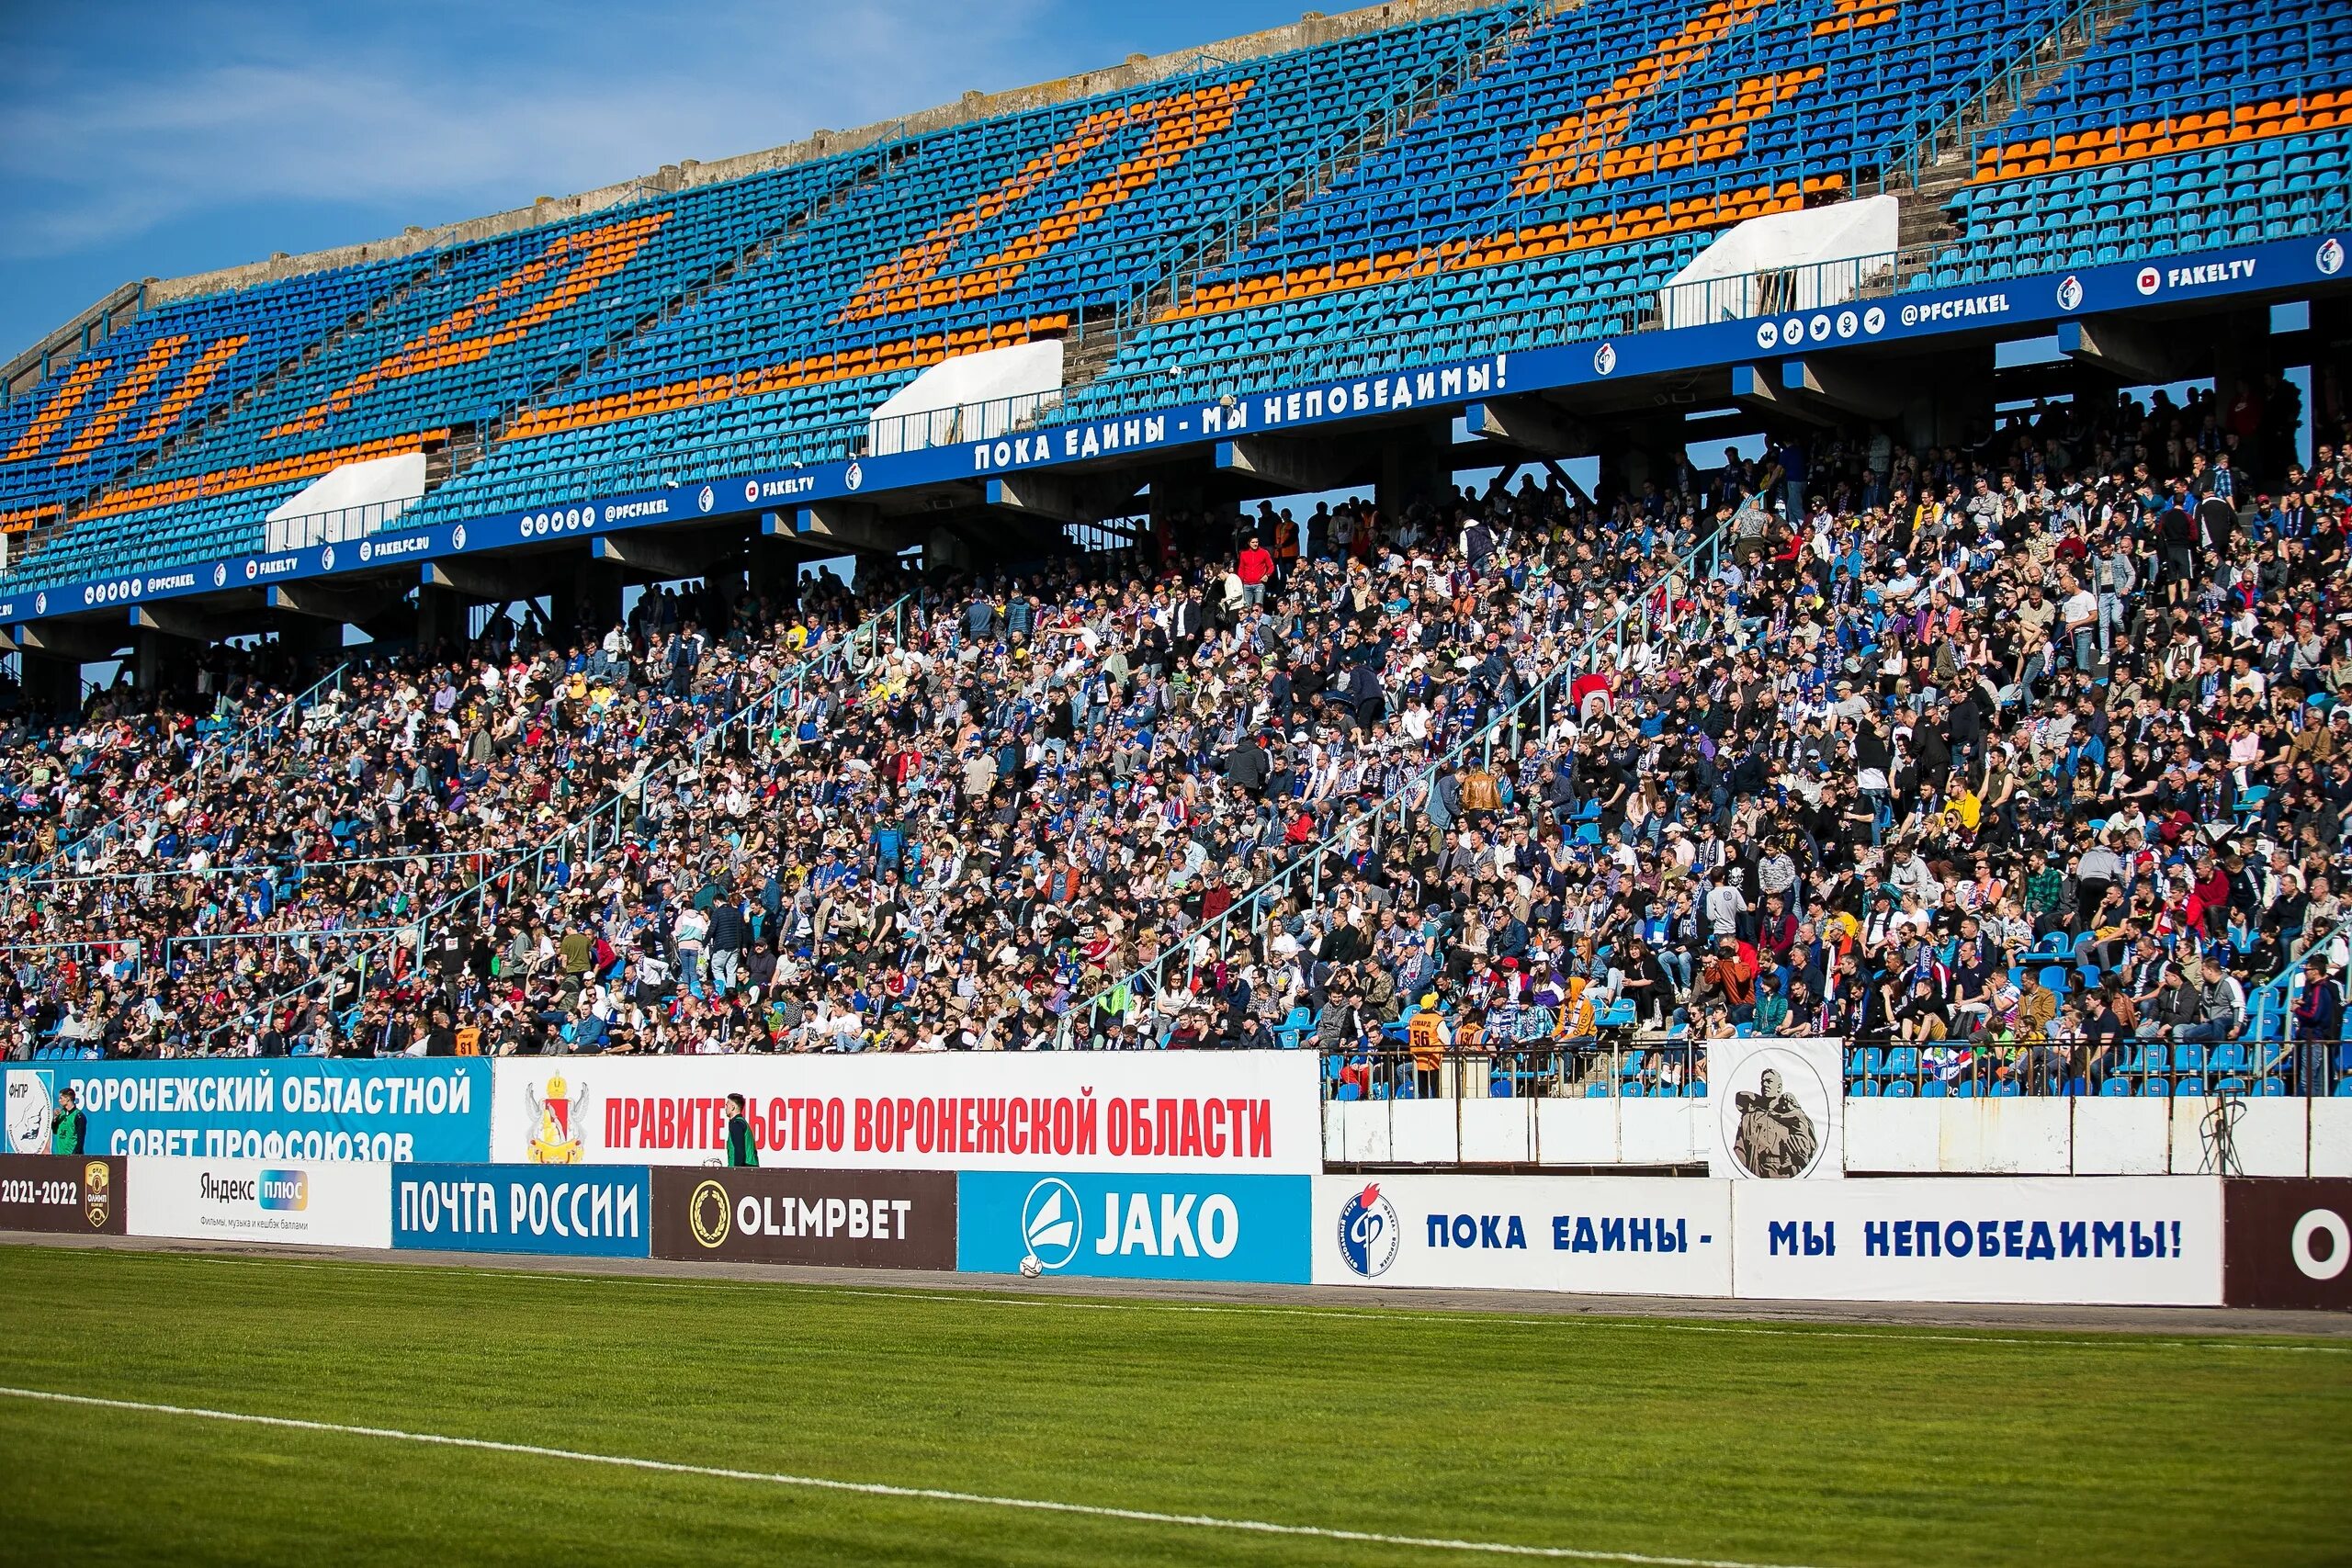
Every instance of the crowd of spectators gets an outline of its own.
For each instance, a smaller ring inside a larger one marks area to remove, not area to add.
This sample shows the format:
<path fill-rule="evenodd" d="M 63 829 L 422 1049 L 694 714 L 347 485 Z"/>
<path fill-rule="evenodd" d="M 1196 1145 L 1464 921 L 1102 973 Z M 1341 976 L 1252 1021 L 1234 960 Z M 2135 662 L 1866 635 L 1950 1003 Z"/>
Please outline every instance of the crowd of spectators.
<path fill-rule="evenodd" d="M 1600 506 L 1554 469 L 1385 513 L 1362 502 L 1171 520 L 1130 550 L 1057 558 L 1022 570 L 931 580 L 861 567 L 855 593 L 822 578 L 773 601 L 725 583 L 646 593 L 621 626 L 563 628 L 498 615 L 466 647 L 360 657 L 295 708 L 311 671 L 210 664 L 192 717 L 109 693 L 68 726 L 20 720 L 0 749 L 8 799 L 5 1010 L 18 1053 L 50 1041 L 115 1054 L 834 1051 L 1387 1043 L 1422 1015 L 1457 1055 L 1551 1051 L 1591 1075 L 1609 1032 L 1700 1042 L 1738 1032 L 1847 1036 L 1913 1048 L 1921 1076 L 2085 1091 L 2128 1069 L 2142 1042 L 2240 1039 L 2255 991 L 2342 919 L 2352 737 L 2352 608 L 2345 580 L 2352 451 L 2324 439 L 2304 470 L 2280 436 L 2298 418 L 2284 383 L 2216 400 L 2040 407 L 1966 446 L 1916 452 L 1870 431 L 1658 470 Z M 2297 998 L 2302 1034 L 2342 1034 L 2325 957 Z"/>
<path fill-rule="evenodd" d="M 2279 382 L 2229 400 L 2039 406 L 1971 446 L 1909 453 L 1883 434 L 1792 446 L 1646 489 L 1618 521 L 1664 528 L 1703 491 L 1730 547 L 1718 570 L 1660 604 L 1647 641 L 1555 674 L 1564 700 L 1523 747 L 1441 771 L 1389 832 L 1348 852 L 1125 987 L 1102 1037 L 1258 1043 L 1290 1028 L 1369 1058 L 1409 1037 L 1504 1063 L 1551 1053 L 1556 1080 L 1600 1082 L 1623 1056 L 1598 1049 L 1616 1024 L 1640 1040 L 1830 1035 L 1879 1043 L 1909 1082 L 2039 1092 L 2127 1088 L 2261 1031 L 2262 988 L 2317 943 L 2289 1006 L 2298 1037 L 2333 1042 L 2342 1029 L 2346 818 L 2352 786 L 2352 600 L 2346 573 L 2352 450 L 2324 429 L 2308 469 L 2273 432 L 2295 427 L 2294 388 Z M 2338 1063 L 2334 1048 L 2228 1054 L 2232 1089 L 2326 1088 Z M 1649 1052 L 1652 1085 L 1698 1074 L 1702 1052 Z"/>

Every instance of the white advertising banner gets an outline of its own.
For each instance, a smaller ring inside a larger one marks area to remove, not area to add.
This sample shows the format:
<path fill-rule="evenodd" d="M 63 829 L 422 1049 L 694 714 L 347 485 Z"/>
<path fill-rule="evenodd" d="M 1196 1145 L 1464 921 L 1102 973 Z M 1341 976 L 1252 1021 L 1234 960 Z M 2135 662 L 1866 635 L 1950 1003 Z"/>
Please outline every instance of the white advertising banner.
<path fill-rule="evenodd" d="M 1728 1297 L 1733 1281 L 1731 1184 L 1713 1179 L 1628 1177 L 1404 1176 L 1319 1178 L 1314 1184 L 1312 1279 L 1317 1284 L 1510 1289 L 1566 1292 Z"/>
<path fill-rule="evenodd" d="M 132 1156 L 127 1181 L 126 1231 L 129 1235 L 251 1243 L 293 1244 L 386 1248 L 391 1245 L 391 1166 L 380 1163 L 315 1161 L 301 1164 Z"/>
<path fill-rule="evenodd" d="M 762 1165 L 817 1168 L 1104 1171 L 1204 1170 L 1257 1174 L 1317 1174 L 1321 1168 L 1317 1060 L 1312 1052 L 1206 1052 L 954 1054 L 498 1060 L 493 1076 L 491 1156 L 495 1162 L 716 1165 L 723 1155 L 727 1096 L 742 1094 Z"/>
<path fill-rule="evenodd" d="M 2222 1302 L 2222 1183 L 2217 1177 L 1849 1179 L 1833 1184 L 1741 1181 L 1732 1194 L 1736 1293 L 1743 1298 L 1984 1303 L 2217 1305 Z"/>
<path fill-rule="evenodd" d="M 1815 1180 L 1843 1176 L 1843 1054 L 1836 1039 L 1746 1038 L 1713 1042 L 1708 1044 L 1708 1102 L 1713 1117 L 1710 1175 L 1720 1179 Z"/>

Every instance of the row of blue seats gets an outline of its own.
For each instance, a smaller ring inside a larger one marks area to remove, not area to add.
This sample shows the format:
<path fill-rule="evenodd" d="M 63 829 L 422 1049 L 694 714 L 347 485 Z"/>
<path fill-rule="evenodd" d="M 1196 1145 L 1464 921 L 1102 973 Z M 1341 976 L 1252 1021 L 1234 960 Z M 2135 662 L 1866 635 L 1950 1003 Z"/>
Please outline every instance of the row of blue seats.
<path fill-rule="evenodd" d="M 1707 1099 L 1705 1081 L 1680 1084 L 1631 1080 L 1619 1084 L 1590 1084 L 1585 1089 L 1584 1098 Z M 1338 1101 L 1381 1100 L 1408 1100 L 1418 1098 L 1418 1088 L 1409 1076 L 1393 1084 L 1376 1079 L 1370 1086 L 1369 1096 L 1356 1081 L 1339 1082 L 1329 1096 Z M 1525 1095 L 1527 1087 L 1504 1075 L 1493 1077 L 1488 1086 L 1491 1098 L 1506 1100 Z"/>
<path fill-rule="evenodd" d="M 2256 1043 L 2233 1041 L 2211 1043 L 2148 1041 L 2132 1043 L 2109 1070 L 2122 1073 L 2246 1074 L 2256 1070 Z M 1923 1067 L 1921 1048 L 1907 1046 L 1859 1046 L 1849 1049 L 1846 1072 L 1854 1079 L 1917 1077 Z M 2352 1044 L 2346 1044 L 2331 1053 L 2342 1071 L 2352 1072 Z M 2266 1053 L 2265 1066 L 2276 1066 L 2282 1047 Z"/>
<path fill-rule="evenodd" d="M 2194 1075 L 2175 1077 L 2158 1074 L 2140 1077 L 2109 1077 L 2094 1091 L 2084 1078 L 2070 1079 L 2061 1087 L 2065 1098 L 2191 1098 L 2210 1096 L 2285 1097 L 2285 1082 L 2275 1076 L 2256 1079 L 2235 1076 L 2211 1080 Z M 2013 1079 L 1998 1079 L 1982 1085 L 1966 1077 L 1949 1081 L 1933 1076 L 1918 1079 L 1851 1078 L 1845 1087 L 1849 1098 L 2023 1098 L 2023 1087 Z M 2335 1096 L 2352 1099 L 2352 1077 L 2338 1082 Z"/>

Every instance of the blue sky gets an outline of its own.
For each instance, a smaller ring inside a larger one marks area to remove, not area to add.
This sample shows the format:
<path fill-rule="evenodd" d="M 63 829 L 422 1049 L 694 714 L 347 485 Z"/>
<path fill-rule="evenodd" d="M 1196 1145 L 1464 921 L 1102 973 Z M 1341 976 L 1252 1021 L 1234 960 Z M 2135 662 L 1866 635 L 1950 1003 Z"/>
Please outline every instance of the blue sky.
<path fill-rule="evenodd" d="M 0 358 L 16 353 L 123 280 L 168 276 L 384 236 L 604 185 L 688 157 L 712 160 L 930 107 L 975 88 L 991 92 L 1283 24 L 1298 17 L 1298 0 L 1196 0 L 1182 7 L 1025 0 L 715 0 L 681 6 L 595 0 L 410 0 L 399 6 L 251 3 L 95 4 L 0 6 Z"/>

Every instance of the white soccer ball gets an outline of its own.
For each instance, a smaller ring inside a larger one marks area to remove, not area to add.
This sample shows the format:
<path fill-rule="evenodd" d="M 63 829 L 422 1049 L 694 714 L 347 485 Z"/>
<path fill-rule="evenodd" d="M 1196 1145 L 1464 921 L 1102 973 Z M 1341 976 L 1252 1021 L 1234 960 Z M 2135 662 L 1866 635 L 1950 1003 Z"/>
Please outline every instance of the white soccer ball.
<path fill-rule="evenodd" d="M 1020 1271 L 1023 1276 L 1028 1278 L 1036 1278 L 1042 1273 L 1042 1267 L 1035 1256 L 1025 1256 L 1020 1265 Z"/>

